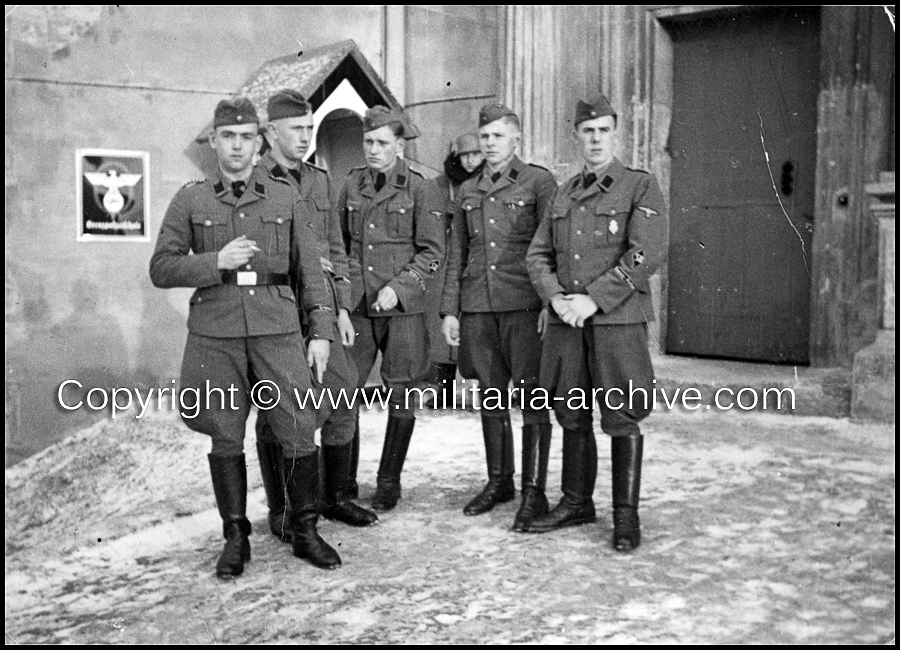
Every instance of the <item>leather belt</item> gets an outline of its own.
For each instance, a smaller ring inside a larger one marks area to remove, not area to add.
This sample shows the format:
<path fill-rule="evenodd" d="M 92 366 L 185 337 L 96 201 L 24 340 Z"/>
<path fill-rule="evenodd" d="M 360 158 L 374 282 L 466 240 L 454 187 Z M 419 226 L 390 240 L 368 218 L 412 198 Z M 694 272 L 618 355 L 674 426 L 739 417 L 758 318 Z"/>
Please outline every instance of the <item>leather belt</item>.
<path fill-rule="evenodd" d="M 244 271 L 226 270 L 221 272 L 221 279 L 224 284 L 243 286 L 282 285 L 290 286 L 290 278 L 288 274 L 282 273 L 263 273 L 252 271 Z"/>

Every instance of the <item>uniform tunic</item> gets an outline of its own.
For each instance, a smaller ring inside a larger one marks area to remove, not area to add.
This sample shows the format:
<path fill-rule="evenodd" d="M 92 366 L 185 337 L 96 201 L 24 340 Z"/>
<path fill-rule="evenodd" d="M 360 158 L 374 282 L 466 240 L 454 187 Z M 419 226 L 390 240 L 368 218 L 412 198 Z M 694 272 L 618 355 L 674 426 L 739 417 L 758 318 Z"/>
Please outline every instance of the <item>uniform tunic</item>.
<path fill-rule="evenodd" d="M 351 289 L 352 319 L 358 336 L 351 352 L 357 367 L 360 386 L 364 385 L 374 364 L 378 350 L 382 352 L 381 376 L 388 387 L 405 387 L 421 378 L 429 368 L 428 337 L 425 316 L 427 285 L 442 263 L 444 249 L 443 212 L 425 180 L 399 158 L 387 174 L 383 187 L 376 191 L 371 171 L 365 167 L 351 170 L 343 185 L 336 206 L 348 252 Z M 398 304 L 391 310 L 377 311 L 372 307 L 381 289 L 389 285 L 398 296 Z M 402 400 L 398 390 L 391 397 Z"/>
<path fill-rule="evenodd" d="M 541 341 L 537 331 L 537 320 L 543 303 L 530 282 L 525 260 L 527 249 L 543 216 L 549 210 L 556 187 L 552 174 L 545 169 L 524 163 L 515 156 L 495 182 L 486 167 L 480 175 L 463 182 L 452 208 L 452 230 L 448 249 L 447 276 L 442 297 L 441 313 L 447 315 L 460 315 L 460 338 L 459 369 L 463 377 L 478 379 L 481 390 L 495 389 L 506 396 L 509 383 L 526 391 L 525 404 L 530 405 L 530 394 L 538 385 Z M 502 408 L 495 415 L 503 415 Z"/>
<path fill-rule="evenodd" d="M 647 347 L 647 322 L 654 320 L 649 279 L 665 260 L 668 242 L 668 217 L 664 200 L 656 179 L 646 172 L 629 169 L 616 159 L 586 188 L 580 174 L 567 181 L 558 191 L 548 218 L 542 222 L 528 251 L 528 267 L 534 286 L 546 303 L 556 294 L 588 294 L 600 310 L 587 320 L 583 329 L 566 325 L 550 308 L 550 326 L 545 338 L 541 368 L 541 384 L 553 396 L 567 398 L 553 401 L 558 421 L 566 428 L 591 427 L 591 391 L 598 389 L 602 429 L 611 435 L 630 435 L 640 432 L 637 423 L 648 415 L 652 404 L 637 388 L 652 394 L 653 371 Z M 574 389 L 587 392 L 587 408 L 572 408 L 568 398 Z"/>
<path fill-rule="evenodd" d="M 447 344 L 442 332 L 442 321 L 440 315 L 442 294 L 446 277 L 446 246 L 445 249 L 445 259 L 436 272 L 428 289 L 426 300 L 426 311 L 432 362 L 456 364 L 457 358 L 457 348 Z M 446 175 L 441 175 L 428 181 L 433 184 L 433 189 L 443 210 L 444 230 L 448 242 L 451 231 L 452 215 L 451 210 L 452 202 L 460 186 L 454 186 Z"/>
<path fill-rule="evenodd" d="M 177 192 L 166 212 L 149 269 L 154 285 L 161 288 L 192 287 L 197 289 L 190 299 L 189 332 L 182 368 L 180 387 L 198 389 L 201 403 L 194 418 L 191 411 L 182 417 L 189 427 L 212 437 L 214 455 L 241 455 L 245 424 L 249 409 L 249 376 L 273 382 L 282 393 L 277 405 L 268 414 L 287 457 L 305 456 L 316 451 L 312 440 L 316 421 L 312 411 L 301 411 L 292 397 L 295 388 L 302 393 L 310 387 L 310 376 L 300 326 L 296 294 L 300 296 L 303 311 L 310 314 L 310 335 L 332 341 L 335 321 L 317 251 L 309 238 L 301 235 L 305 226 L 296 207 L 294 190 L 287 183 L 269 178 L 263 169 L 255 168 L 240 199 L 221 179 L 213 178 L 187 185 Z M 226 274 L 217 268 L 218 251 L 241 234 L 256 242 L 260 249 L 241 270 L 265 278 L 267 274 L 287 274 L 287 283 L 240 286 L 225 282 Z M 210 403 L 206 404 L 207 387 L 224 391 L 211 393 Z"/>
<path fill-rule="evenodd" d="M 333 210 L 333 200 L 328 173 L 304 162 L 292 173 L 280 165 L 268 152 L 259 163 L 272 178 L 288 182 L 298 195 L 297 209 L 308 230 L 304 230 L 312 240 L 319 255 L 330 296 L 330 303 L 336 315 L 340 309 L 350 310 L 350 284 L 346 253 L 337 212 Z M 349 397 L 357 384 L 356 368 L 350 357 L 350 351 L 340 343 L 340 334 L 335 320 L 333 339 L 327 366 L 321 386 L 313 376 L 313 384 L 323 393 L 328 390 L 336 401 L 342 389 Z M 352 418 L 342 417 L 343 412 L 332 413 L 330 396 L 323 394 L 317 414 L 317 424 L 326 424 L 322 431 L 322 443 L 328 445 L 343 445 L 353 438 L 355 423 Z M 265 412 L 261 411 L 257 419 L 257 441 L 274 442 L 274 433 L 268 424 Z M 308 331 L 307 314 L 301 313 L 302 330 Z"/>

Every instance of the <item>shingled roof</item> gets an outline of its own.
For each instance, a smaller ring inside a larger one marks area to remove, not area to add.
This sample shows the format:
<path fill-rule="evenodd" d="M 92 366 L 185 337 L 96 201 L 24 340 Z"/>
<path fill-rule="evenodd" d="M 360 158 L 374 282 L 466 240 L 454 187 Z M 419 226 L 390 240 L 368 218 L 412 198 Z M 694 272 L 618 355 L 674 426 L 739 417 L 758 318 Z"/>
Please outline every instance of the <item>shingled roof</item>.
<path fill-rule="evenodd" d="M 369 107 L 380 104 L 393 108 L 403 108 L 360 51 L 354 40 L 345 40 L 308 51 L 303 51 L 271 60 L 262 65 L 244 85 L 234 95 L 249 98 L 254 104 L 262 120 L 266 118 L 267 98 L 279 89 L 293 89 L 299 91 L 310 101 L 315 111 L 344 79 L 348 79 Z M 206 142 L 211 122 L 197 135 L 196 142 Z"/>
<path fill-rule="evenodd" d="M 267 99 L 276 91 L 282 89 L 295 89 L 302 93 L 316 110 L 346 78 L 367 106 L 384 105 L 390 108 L 403 108 L 384 82 L 360 51 L 354 40 L 345 40 L 308 51 L 304 51 L 273 59 L 263 64 L 234 95 L 251 99 L 264 125 L 267 114 Z M 212 124 L 211 120 L 183 152 L 195 165 L 206 173 L 215 173 L 209 148 L 206 144 Z M 407 161 L 414 170 L 429 178 L 438 175 L 439 171 L 407 155 Z"/>

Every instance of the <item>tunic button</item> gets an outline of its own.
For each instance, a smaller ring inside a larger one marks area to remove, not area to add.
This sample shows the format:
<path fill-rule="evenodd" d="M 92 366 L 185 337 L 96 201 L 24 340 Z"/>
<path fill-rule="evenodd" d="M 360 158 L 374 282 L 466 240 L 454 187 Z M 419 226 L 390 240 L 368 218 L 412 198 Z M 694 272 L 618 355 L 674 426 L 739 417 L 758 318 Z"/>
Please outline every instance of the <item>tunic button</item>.
<path fill-rule="evenodd" d="M 525 205 L 524 202 L 525 201 L 519 201 L 518 204 L 520 207 Z"/>
<path fill-rule="evenodd" d="M 374 270 L 372 266 L 368 266 L 367 268 L 368 272 L 369 270 L 370 272 Z"/>
<path fill-rule="evenodd" d="M 577 286 L 578 285 L 580 284 L 579 281 L 575 280 L 573 284 Z"/>
<path fill-rule="evenodd" d="M 374 248 L 372 244 L 368 245 L 368 249 L 371 250 Z"/>
<path fill-rule="evenodd" d="M 250 289 L 248 293 L 249 293 L 250 297 L 251 296 L 255 295 L 255 291 L 252 289 Z"/>
<path fill-rule="evenodd" d="M 246 217 L 244 212 L 240 212 L 242 213 L 239 213 L 239 217 L 242 218 Z"/>
<path fill-rule="evenodd" d="M 495 218 L 494 220 L 493 218 L 489 220 L 490 225 L 495 223 Z"/>
<path fill-rule="evenodd" d="M 586 209 L 586 207 L 585 206 L 581 206 L 580 209 L 580 211 L 585 211 Z"/>
<path fill-rule="evenodd" d="M 403 209 L 401 208 L 399 212 L 401 213 L 399 214 L 405 214 L 405 209 Z"/>
<path fill-rule="evenodd" d="M 374 223 L 370 223 L 369 226 L 371 229 L 375 228 L 375 224 Z"/>
<path fill-rule="evenodd" d="M 246 266 L 247 271 L 252 269 L 252 266 L 248 263 Z"/>
<path fill-rule="evenodd" d="M 490 200 L 492 202 L 496 201 L 495 200 L 495 197 L 490 197 L 489 201 Z"/>
<path fill-rule="evenodd" d="M 580 260 L 580 256 L 579 254 L 575 254 L 574 257 L 575 260 Z"/>
<path fill-rule="evenodd" d="M 282 224 L 283 222 L 283 218 L 278 218 L 277 221 L 278 224 Z"/>
<path fill-rule="evenodd" d="M 211 220 L 206 220 L 204 225 L 209 226 L 213 225 L 212 224 Z"/>
<path fill-rule="evenodd" d="M 582 231 L 581 230 L 577 230 L 576 233 L 577 235 L 581 235 L 582 233 Z"/>
<path fill-rule="evenodd" d="M 490 268 L 492 270 L 496 270 L 496 265 L 491 265 Z"/>
<path fill-rule="evenodd" d="M 496 247 L 496 243 L 494 242 L 490 242 L 490 247 Z"/>

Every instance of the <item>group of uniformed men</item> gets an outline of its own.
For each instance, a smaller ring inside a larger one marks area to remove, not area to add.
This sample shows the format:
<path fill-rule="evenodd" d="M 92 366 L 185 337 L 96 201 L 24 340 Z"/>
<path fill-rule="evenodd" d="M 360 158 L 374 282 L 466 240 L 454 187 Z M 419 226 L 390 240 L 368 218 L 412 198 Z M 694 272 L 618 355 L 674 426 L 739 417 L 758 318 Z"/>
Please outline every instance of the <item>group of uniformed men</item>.
<path fill-rule="evenodd" d="M 442 176 L 428 182 L 404 162 L 404 144 L 419 133 L 403 112 L 377 105 L 363 117 L 365 166 L 351 170 L 335 197 L 326 172 L 305 162 L 313 134 L 313 108 L 299 92 L 283 89 L 268 99 L 265 154 L 258 115 L 249 99 L 223 100 L 215 110 L 210 142 L 218 160 L 218 175 L 183 186 L 168 207 L 149 269 L 156 287 L 193 287 L 181 379 L 182 388 L 239 387 L 236 409 L 211 403 L 185 424 L 212 438 L 209 466 L 226 542 L 215 571 L 220 578 L 239 576 L 250 557 L 244 430 L 251 404 L 250 388 L 263 381 L 283 396 L 257 418 L 257 447 L 273 535 L 292 544 L 293 554 L 325 569 L 340 566 L 340 556 L 316 532 L 319 515 L 357 527 L 377 522 L 377 514 L 358 505 L 359 412 L 324 400 L 320 412 L 299 408 L 293 391 L 363 389 L 380 351 L 382 383 L 392 391 L 372 510 L 391 511 L 401 497 L 401 474 L 415 423 L 414 405 L 406 393 L 425 379 L 451 379 L 456 371 L 505 397 L 499 408 L 480 410 L 489 481 L 462 511 L 479 515 L 515 498 L 513 441 L 508 386 L 524 391 L 521 475 L 522 499 L 511 528 L 519 532 L 540 533 L 596 520 L 593 497 L 598 462 L 590 402 L 574 408 L 569 391 L 646 389 L 643 400 L 599 401 L 602 430 L 612 437 L 613 547 L 628 552 L 640 544 L 639 502 L 642 444 L 639 422 L 649 414 L 653 372 L 648 351 L 647 323 L 653 319 L 648 279 L 662 264 L 667 245 L 667 214 L 660 188 L 651 174 L 627 168 L 615 157 L 617 114 L 604 96 L 576 104 L 573 138 L 585 163 L 581 172 L 558 187 L 551 172 L 516 157 L 522 131 L 516 113 L 501 104 L 487 104 L 479 113 L 478 131 L 455 139 Z M 548 409 L 533 406 L 540 387 L 549 393 L 563 436 L 562 500 L 550 510 L 545 490 L 551 431 Z M 313 433 L 321 426 L 321 464 Z"/>

